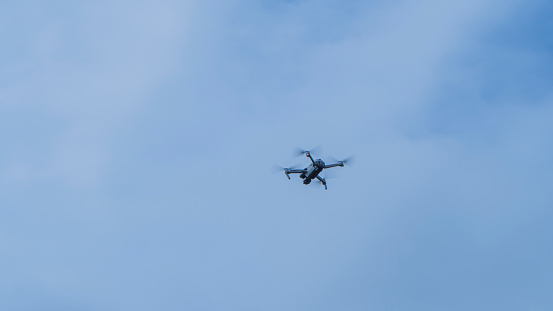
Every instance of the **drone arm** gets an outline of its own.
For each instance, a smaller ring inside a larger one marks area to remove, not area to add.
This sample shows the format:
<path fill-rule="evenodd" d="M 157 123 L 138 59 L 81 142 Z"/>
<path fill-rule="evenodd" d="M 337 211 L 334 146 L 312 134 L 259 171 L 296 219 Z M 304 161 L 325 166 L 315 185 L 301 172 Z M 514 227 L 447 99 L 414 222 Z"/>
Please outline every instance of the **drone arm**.
<path fill-rule="evenodd" d="M 324 169 L 335 167 L 343 167 L 344 165 L 344 163 L 340 161 L 338 163 L 327 165 L 324 166 Z"/>
<path fill-rule="evenodd" d="M 306 152 L 306 156 L 310 159 L 313 164 L 315 164 L 314 160 L 311 155 L 310 152 Z"/>
<path fill-rule="evenodd" d="M 290 179 L 289 174 L 300 174 L 304 172 L 304 170 L 292 169 L 284 169 L 284 172 L 286 176 L 287 176 L 289 180 Z"/>
<path fill-rule="evenodd" d="M 317 179 L 324 185 L 325 189 L 326 191 L 327 189 L 326 180 L 320 177 L 321 176 L 316 176 Z"/>
<path fill-rule="evenodd" d="M 295 173 L 300 174 L 304 172 L 304 170 L 298 169 L 286 169 L 285 172 L 287 172 L 289 174 L 293 174 Z"/>

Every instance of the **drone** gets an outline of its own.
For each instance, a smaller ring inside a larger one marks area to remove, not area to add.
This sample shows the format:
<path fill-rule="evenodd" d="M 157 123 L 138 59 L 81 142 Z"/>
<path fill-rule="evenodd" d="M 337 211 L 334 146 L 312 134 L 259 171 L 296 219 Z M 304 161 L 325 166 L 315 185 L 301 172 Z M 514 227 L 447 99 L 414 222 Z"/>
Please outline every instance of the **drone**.
<path fill-rule="evenodd" d="M 290 180 L 290 174 L 300 174 L 299 177 L 303 180 L 303 184 L 306 185 L 310 184 L 313 179 L 317 179 L 325 188 L 327 191 L 327 183 L 325 178 L 318 175 L 325 169 L 336 167 L 344 167 L 345 164 L 351 161 L 352 157 L 343 160 L 333 164 L 325 164 L 324 160 L 318 159 L 314 160 L 312 156 L 310 151 L 306 150 L 299 150 L 298 155 L 304 154 L 310 159 L 312 163 L 304 169 L 286 168 L 282 168 L 287 178 Z"/>

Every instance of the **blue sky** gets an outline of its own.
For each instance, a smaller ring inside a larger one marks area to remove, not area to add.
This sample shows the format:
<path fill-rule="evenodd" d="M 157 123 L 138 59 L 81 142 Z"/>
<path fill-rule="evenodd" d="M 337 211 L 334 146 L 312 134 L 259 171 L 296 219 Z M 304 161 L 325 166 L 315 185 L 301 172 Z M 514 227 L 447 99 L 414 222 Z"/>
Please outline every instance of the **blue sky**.
<path fill-rule="evenodd" d="M 0 59 L 0 187 L 0 309 L 10 310 L 551 310 L 553 279 L 551 242 L 553 150 L 553 40 L 552 5 L 545 1 L 347 1 L 163 1 L 117 1 L 8 1 L 0 5 L 0 35 L 4 43 Z M 356 166 L 336 169 L 338 178 L 328 180 L 329 191 L 270 173 L 273 165 L 307 164 L 306 159 L 290 156 L 295 147 L 310 148 L 321 144 L 321 158 L 356 155 Z"/>

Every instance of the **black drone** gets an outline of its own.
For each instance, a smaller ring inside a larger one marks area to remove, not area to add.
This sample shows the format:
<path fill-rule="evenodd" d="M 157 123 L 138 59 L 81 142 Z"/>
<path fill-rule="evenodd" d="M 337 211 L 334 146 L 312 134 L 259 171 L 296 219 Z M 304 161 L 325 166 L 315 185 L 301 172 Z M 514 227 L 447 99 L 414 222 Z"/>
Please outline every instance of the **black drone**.
<path fill-rule="evenodd" d="M 320 159 L 314 160 L 311 155 L 311 152 L 307 150 L 298 150 L 298 155 L 304 154 L 313 162 L 309 166 L 304 169 L 286 168 L 282 168 L 287 178 L 290 179 L 289 174 L 300 174 L 299 177 L 303 179 L 303 184 L 308 185 L 315 178 L 324 185 L 326 191 L 327 187 L 326 179 L 319 176 L 319 172 L 320 173 L 325 169 L 336 167 L 343 167 L 347 162 L 351 161 L 352 158 L 345 159 L 336 163 L 327 165 L 324 161 Z"/>

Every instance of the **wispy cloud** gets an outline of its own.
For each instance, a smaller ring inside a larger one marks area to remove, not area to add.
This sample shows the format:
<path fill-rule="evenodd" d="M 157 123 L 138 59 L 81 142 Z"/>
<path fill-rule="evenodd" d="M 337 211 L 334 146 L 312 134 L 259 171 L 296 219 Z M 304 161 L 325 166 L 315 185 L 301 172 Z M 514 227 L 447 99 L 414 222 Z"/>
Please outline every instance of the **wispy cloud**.
<path fill-rule="evenodd" d="M 6 309 L 28 308 L 151 309 L 354 309 L 520 309 L 526 306 L 547 307 L 546 293 L 551 289 L 548 247 L 551 161 L 551 76 L 545 69 L 552 63 L 546 22 L 539 10 L 549 8 L 541 2 L 453 1 L 350 2 L 328 1 L 232 1 L 132 3 L 114 2 L 26 6 L 19 4 L 6 5 L 0 14 L 7 45 L 0 62 L 8 74 L 0 82 L 0 119 L 2 199 L 0 241 L 7 251 L 0 261 L 10 269 L 1 286 L 5 291 L 1 304 Z M 306 159 L 292 159 L 289 152 L 296 146 L 308 148 L 323 143 L 321 157 L 357 155 L 356 167 L 337 170 L 341 178 L 329 181 L 329 191 L 307 188 L 297 181 L 267 174 L 273 161 L 287 166 Z M 529 33 L 535 39 L 518 43 Z"/>

